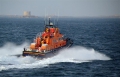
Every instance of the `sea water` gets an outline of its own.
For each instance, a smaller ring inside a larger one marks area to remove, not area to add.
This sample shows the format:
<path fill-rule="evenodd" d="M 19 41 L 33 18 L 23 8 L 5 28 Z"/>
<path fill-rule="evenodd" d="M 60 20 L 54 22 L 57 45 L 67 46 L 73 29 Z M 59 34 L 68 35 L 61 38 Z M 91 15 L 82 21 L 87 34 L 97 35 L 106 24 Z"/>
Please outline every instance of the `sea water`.
<path fill-rule="evenodd" d="M 55 24 L 60 28 L 60 32 L 66 36 L 67 37 L 71 38 L 74 42 L 73 46 L 67 49 L 61 49 L 59 54 L 55 56 L 50 58 L 46 58 L 42 60 L 28 56 L 29 57 L 20 57 L 12 56 L 18 54 L 22 54 L 23 48 L 27 46 L 32 42 L 35 37 L 37 33 L 42 32 L 44 29 L 44 18 L 29 18 L 9 17 L 1 17 L 0 20 L 0 77 L 3 76 L 7 77 L 10 76 L 16 76 L 20 77 L 20 76 L 24 77 L 28 76 L 29 77 L 34 77 L 39 76 L 37 77 L 49 76 L 54 77 L 58 76 L 73 77 L 119 77 L 120 75 L 119 70 L 120 72 L 120 52 L 119 54 L 120 48 L 120 39 L 119 41 L 120 35 L 120 19 L 118 18 L 59 18 L 58 24 Z"/>

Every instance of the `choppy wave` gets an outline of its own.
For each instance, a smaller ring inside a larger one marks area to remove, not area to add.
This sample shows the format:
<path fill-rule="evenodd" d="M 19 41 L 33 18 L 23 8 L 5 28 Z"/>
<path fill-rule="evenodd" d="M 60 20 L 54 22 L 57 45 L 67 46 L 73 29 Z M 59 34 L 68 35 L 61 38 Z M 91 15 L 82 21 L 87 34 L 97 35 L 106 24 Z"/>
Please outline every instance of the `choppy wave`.
<path fill-rule="evenodd" d="M 16 56 L 12 56 L 10 55 L 21 54 L 23 49 L 27 44 L 28 46 L 28 43 L 24 43 L 24 44 L 18 46 L 12 43 L 8 43 L 6 44 L 2 47 L 0 49 L 1 54 L 0 55 L 0 71 L 5 70 L 16 68 L 18 69 L 29 68 L 40 68 L 50 65 L 48 64 L 52 64 L 62 62 L 71 62 L 75 63 L 90 62 L 93 60 L 109 60 L 111 59 L 107 56 L 106 55 L 94 50 L 95 49 L 89 48 L 89 49 L 85 47 L 78 46 L 69 48 L 67 49 L 63 49 L 59 51 L 61 52 L 57 55 L 51 58 L 49 58 L 41 60 L 31 57 L 27 56 L 29 57 L 21 57 L 17 58 Z"/>

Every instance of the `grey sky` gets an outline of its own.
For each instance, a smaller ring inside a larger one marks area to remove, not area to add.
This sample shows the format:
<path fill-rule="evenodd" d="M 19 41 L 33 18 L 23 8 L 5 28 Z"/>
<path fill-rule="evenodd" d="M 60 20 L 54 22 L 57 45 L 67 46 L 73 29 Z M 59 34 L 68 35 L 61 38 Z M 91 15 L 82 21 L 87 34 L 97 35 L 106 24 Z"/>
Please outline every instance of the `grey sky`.
<path fill-rule="evenodd" d="M 23 15 L 23 12 L 26 11 L 31 11 L 32 15 L 43 16 L 45 15 L 45 11 L 46 9 L 46 13 L 50 15 L 57 15 L 59 11 L 59 15 L 62 16 L 110 16 L 119 15 L 120 17 L 120 0 L 0 0 L 0 15 Z"/>

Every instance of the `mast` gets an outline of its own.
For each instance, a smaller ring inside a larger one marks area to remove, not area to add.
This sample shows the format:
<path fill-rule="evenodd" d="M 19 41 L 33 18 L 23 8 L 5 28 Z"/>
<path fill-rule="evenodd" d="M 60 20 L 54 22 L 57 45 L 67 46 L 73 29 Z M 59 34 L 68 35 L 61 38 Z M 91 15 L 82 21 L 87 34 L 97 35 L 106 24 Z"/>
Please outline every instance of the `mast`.
<path fill-rule="evenodd" d="M 50 24 L 50 16 L 49 18 L 49 26 Z"/>

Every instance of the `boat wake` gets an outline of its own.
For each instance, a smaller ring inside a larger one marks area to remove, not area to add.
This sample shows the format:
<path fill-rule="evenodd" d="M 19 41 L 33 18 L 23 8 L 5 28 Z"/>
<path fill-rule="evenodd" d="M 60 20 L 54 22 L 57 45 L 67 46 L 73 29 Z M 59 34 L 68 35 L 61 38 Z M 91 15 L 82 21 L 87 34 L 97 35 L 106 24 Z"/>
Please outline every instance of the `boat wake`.
<path fill-rule="evenodd" d="M 104 54 L 100 53 L 99 52 L 94 50 L 95 49 L 89 48 L 90 49 L 83 47 L 79 46 L 73 47 L 66 49 L 64 49 L 60 50 L 59 54 L 53 57 L 40 60 L 29 56 L 25 57 L 21 57 L 17 58 L 16 56 L 11 56 L 9 55 L 22 54 L 22 52 L 23 48 L 27 45 L 30 45 L 27 43 L 25 43 L 21 45 L 17 46 L 15 44 L 11 43 L 7 43 L 7 44 L 0 48 L 0 53 L 1 51 L 0 58 L 0 71 L 5 70 L 12 69 L 16 69 L 31 68 L 40 68 L 50 65 L 48 64 L 53 64 L 63 62 L 71 62 L 75 63 L 90 62 L 94 60 L 110 60 L 110 58 Z"/>

